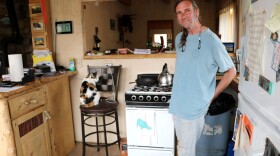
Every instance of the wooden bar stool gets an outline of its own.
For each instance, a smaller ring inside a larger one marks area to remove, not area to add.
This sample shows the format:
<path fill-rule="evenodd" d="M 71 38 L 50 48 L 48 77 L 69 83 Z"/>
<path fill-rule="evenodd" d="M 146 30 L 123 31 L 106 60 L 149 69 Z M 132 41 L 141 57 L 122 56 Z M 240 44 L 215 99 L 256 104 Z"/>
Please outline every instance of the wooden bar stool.
<path fill-rule="evenodd" d="M 121 68 L 123 66 L 106 66 L 102 67 L 96 66 L 88 66 L 88 73 L 92 73 L 96 72 L 101 75 L 97 84 L 96 85 L 98 91 L 115 93 L 112 100 L 104 97 L 100 98 L 99 104 L 92 107 L 88 107 L 80 106 L 81 116 L 82 138 L 82 145 L 83 151 L 82 155 L 85 156 L 86 150 L 86 146 L 93 147 L 97 147 L 97 151 L 99 151 L 101 147 L 105 147 L 106 152 L 106 156 L 109 155 L 108 151 L 108 147 L 116 143 L 120 144 L 120 138 L 118 118 L 118 113 L 117 108 L 119 104 L 117 98 L 119 80 Z M 95 134 L 97 139 L 96 143 L 92 143 L 86 142 L 86 138 Z M 95 127 L 95 130 L 86 134 L 85 130 L 85 126 Z M 108 134 L 116 136 L 116 140 L 112 142 L 108 143 Z M 113 125 L 114 123 L 116 127 L 116 131 L 111 131 L 107 130 L 107 126 Z M 103 132 L 104 137 L 104 141 L 100 141 L 100 136 Z M 95 119 L 95 123 L 89 123 L 91 118 Z M 98 123 L 100 119 L 103 123 Z"/>

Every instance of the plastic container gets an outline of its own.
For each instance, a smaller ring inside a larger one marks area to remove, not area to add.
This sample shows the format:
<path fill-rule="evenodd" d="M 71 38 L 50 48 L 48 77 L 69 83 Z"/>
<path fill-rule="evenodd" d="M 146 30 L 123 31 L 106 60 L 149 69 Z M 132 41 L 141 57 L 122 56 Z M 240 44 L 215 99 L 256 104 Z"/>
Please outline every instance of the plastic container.
<path fill-rule="evenodd" d="M 205 117 L 205 125 L 202 133 L 197 145 L 197 156 L 224 156 L 227 152 L 229 133 L 230 126 L 231 112 L 235 106 L 235 101 L 232 95 L 225 93 L 221 93 L 211 104 L 209 107 L 208 113 Z"/>
<path fill-rule="evenodd" d="M 70 58 L 69 61 L 69 71 L 75 71 L 75 63 L 74 58 Z"/>
<path fill-rule="evenodd" d="M 205 120 L 205 124 L 204 129 L 199 140 L 197 144 L 197 156 L 223 156 L 226 154 L 228 143 L 229 127 L 231 111 L 228 111 L 221 114 L 212 116 L 208 115 L 206 115 Z"/>
<path fill-rule="evenodd" d="M 234 149 L 233 151 L 235 142 L 232 140 L 229 142 L 227 153 L 227 156 L 234 156 Z"/>

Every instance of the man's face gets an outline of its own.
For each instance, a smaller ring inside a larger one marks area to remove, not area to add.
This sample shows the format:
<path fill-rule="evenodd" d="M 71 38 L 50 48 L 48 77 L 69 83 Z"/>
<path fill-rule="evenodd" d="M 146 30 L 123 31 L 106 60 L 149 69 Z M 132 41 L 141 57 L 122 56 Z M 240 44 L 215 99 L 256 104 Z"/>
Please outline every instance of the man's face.
<path fill-rule="evenodd" d="M 183 1 L 179 3 L 176 8 L 176 12 L 178 23 L 182 26 L 187 29 L 191 29 L 195 21 L 196 22 L 198 19 L 198 10 L 193 8 L 193 6 L 191 2 L 189 1 Z"/>

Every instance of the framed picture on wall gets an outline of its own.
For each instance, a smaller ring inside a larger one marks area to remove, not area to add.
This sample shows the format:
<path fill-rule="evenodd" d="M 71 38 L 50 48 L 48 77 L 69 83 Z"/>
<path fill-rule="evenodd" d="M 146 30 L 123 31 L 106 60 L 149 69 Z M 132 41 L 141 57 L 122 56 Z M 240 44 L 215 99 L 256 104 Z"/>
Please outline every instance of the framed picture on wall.
<path fill-rule="evenodd" d="M 72 32 L 72 21 L 58 21 L 60 22 L 55 22 L 56 29 L 56 33 L 59 34 L 71 34 Z"/>
<path fill-rule="evenodd" d="M 32 36 L 32 44 L 34 49 L 43 49 L 47 48 L 47 44 L 46 35 L 36 35 Z"/>
<path fill-rule="evenodd" d="M 226 49 L 228 53 L 234 53 L 234 43 L 232 42 L 223 42 L 223 44 L 224 44 Z"/>
<path fill-rule="evenodd" d="M 41 5 L 40 3 L 37 3 L 33 4 L 29 4 L 29 9 L 30 17 L 39 16 L 43 15 L 42 14 L 42 10 Z"/>
<path fill-rule="evenodd" d="M 31 22 L 31 28 L 32 34 L 35 33 L 45 32 L 45 28 L 46 30 L 45 25 L 43 19 L 44 18 L 35 18 L 37 19 L 32 19 Z"/>

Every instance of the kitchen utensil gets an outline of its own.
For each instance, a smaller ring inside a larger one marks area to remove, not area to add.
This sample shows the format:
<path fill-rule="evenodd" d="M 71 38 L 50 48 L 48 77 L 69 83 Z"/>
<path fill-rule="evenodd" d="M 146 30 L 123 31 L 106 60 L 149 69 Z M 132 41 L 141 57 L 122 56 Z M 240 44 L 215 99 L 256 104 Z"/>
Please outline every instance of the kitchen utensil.
<path fill-rule="evenodd" d="M 138 87 L 139 86 L 151 86 L 155 84 L 156 84 L 157 79 L 152 78 L 148 77 L 140 77 L 142 78 L 138 78 L 134 81 L 136 82 L 130 82 L 132 83 L 136 83 Z"/>
<path fill-rule="evenodd" d="M 168 86 L 172 85 L 172 76 L 168 71 L 167 67 L 167 63 L 165 63 L 163 67 L 162 72 L 159 74 L 158 79 L 159 86 Z"/>

